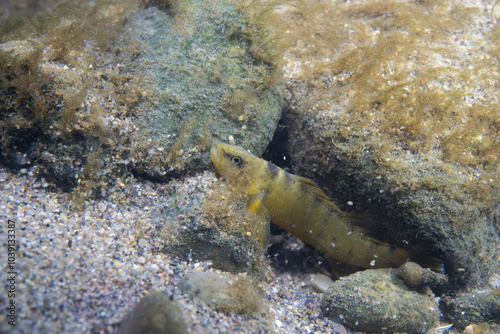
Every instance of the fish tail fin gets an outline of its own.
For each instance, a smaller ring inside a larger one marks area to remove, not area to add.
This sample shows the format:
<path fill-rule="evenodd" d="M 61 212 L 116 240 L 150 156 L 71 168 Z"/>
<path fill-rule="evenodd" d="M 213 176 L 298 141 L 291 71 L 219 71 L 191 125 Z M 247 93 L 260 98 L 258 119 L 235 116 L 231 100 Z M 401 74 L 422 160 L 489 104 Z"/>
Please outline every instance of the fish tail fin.
<path fill-rule="evenodd" d="M 435 257 L 419 253 L 415 253 L 413 251 L 410 255 L 410 259 L 408 260 L 415 262 L 424 268 L 428 268 L 437 273 L 445 274 L 445 270 L 443 262 L 439 259 Z"/>
<path fill-rule="evenodd" d="M 445 274 L 445 270 L 443 262 L 438 258 L 425 254 L 399 247 L 391 248 L 391 266 L 398 266 L 407 261 L 412 261 L 418 263 L 423 268 L 428 268 L 437 273 Z M 346 221 L 349 221 L 351 226 L 359 232 L 370 238 L 375 243 L 389 246 L 390 245 L 377 239 L 373 232 L 376 228 L 377 220 L 370 216 L 365 216 L 358 213 L 348 213 L 342 212 L 341 214 Z"/>

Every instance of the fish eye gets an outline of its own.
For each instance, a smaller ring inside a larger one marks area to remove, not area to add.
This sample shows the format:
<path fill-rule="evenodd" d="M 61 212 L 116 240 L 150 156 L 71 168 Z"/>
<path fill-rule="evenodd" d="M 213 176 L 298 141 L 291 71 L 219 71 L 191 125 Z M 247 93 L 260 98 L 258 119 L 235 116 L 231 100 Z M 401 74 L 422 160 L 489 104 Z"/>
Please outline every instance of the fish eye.
<path fill-rule="evenodd" d="M 240 157 L 238 156 L 235 156 L 231 157 L 231 162 L 236 165 L 238 165 L 242 163 L 243 161 L 244 160 Z"/>

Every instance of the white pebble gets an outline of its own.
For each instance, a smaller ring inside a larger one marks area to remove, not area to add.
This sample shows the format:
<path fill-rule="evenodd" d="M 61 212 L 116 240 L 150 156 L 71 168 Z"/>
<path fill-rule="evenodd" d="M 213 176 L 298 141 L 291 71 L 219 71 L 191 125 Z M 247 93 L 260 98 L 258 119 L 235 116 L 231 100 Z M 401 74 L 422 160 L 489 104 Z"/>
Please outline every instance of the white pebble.
<path fill-rule="evenodd" d="M 100 202 L 98 205 L 98 208 L 100 212 L 104 212 L 106 210 L 107 206 L 105 203 Z"/>

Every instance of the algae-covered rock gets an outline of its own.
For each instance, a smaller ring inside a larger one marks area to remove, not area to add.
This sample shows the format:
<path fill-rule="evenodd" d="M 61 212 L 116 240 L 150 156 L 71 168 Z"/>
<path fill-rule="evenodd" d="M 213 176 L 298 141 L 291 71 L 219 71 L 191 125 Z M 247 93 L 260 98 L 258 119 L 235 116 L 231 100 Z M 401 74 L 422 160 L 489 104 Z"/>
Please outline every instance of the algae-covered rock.
<path fill-rule="evenodd" d="M 157 176 L 178 174 L 190 170 L 205 170 L 210 163 L 208 149 L 213 141 L 236 142 L 258 154 L 262 153 L 271 139 L 281 113 L 282 96 L 280 68 L 271 51 L 275 42 L 269 34 L 267 41 L 261 38 L 262 23 L 266 21 L 262 15 L 251 14 L 253 5 L 243 7 L 233 0 L 215 1 L 174 1 L 173 10 L 164 11 L 151 7 L 138 11 L 127 24 L 126 42 L 133 46 L 128 64 L 135 76 L 143 78 L 145 92 L 148 98 L 138 105 L 137 114 L 141 130 L 133 143 L 133 161 L 137 171 Z"/>
<path fill-rule="evenodd" d="M 486 323 L 482 324 L 472 325 L 467 326 L 463 332 L 463 334 L 496 334 L 500 332 L 500 325 L 498 325 L 490 323 Z"/>
<path fill-rule="evenodd" d="M 142 299 L 133 309 L 127 317 L 121 324 L 119 330 L 119 334 L 163 334 L 172 333 L 179 334 L 188 333 L 186 321 L 184 318 L 182 309 L 175 299 L 173 295 L 169 295 L 162 291 L 154 291 Z"/>
<path fill-rule="evenodd" d="M 471 324 L 480 324 L 490 322 L 500 324 L 500 288 L 495 288 L 497 289 L 479 291 L 468 293 L 462 293 L 447 297 L 443 299 L 443 309 L 446 318 L 458 328 L 463 329 Z"/>
<path fill-rule="evenodd" d="M 131 79 L 126 73 L 120 73 L 123 67 L 112 48 L 124 21 L 139 5 L 131 1 L 106 1 L 78 2 L 67 0 L 38 3 L 30 11 L 15 13 L 0 23 L 0 162 L 13 170 L 27 169 L 30 175 L 38 174 L 66 190 L 76 187 L 81 189 L 81 198 L 99 194 L 107 188 L 106 183 L 115 175 L 122 164 L 117 157 L 119 151 L 124 151 L 124 146 L 134 127 L 127 115 L 139 97 Z"/>
<path fill-rule="evenodd" d="M 0 23 L 0 161 L 14 170 L 24 169 L 49 179 L 66 190 L 76 189 L 74 193 L 77 200 L 105 195 L 109 184 L 130 173 L 164 181 L 187 173 L 206 169 L 210 162 L 208 150 L 213 140 L 240 142 L 260 155 L 271 138 L 280 115 L 282 99 L 281 68 L 277 55 L 278 39 L 272 29 L 270 3 L 244 5 L 239 1 L 135 1 L 101 0 L 86 2 L 65 0 L 20 20 L 13 18 Z"/>
<path fill-rule="evenodd" d="M 181 280 L 179 284 L 181 291 L 186 294 L 192 299 L 208 305 L 216 310 L 224 312 L 232 312 L 240 314 L 251 314 L 256 312 L 263 307 L 263 298 L 253 285 L 249 278 L 245 275 L 234 276 L 226 273 L 206 272 L 192 272 L 185 275 Z"/>
<path fill-rule="evenodd" d="M 267 260 L 265 254 L 268 228 L 267 223 L 257 215 L 248 211 L 244 197 L 233 193 L 226 184 L 218 180 L 210 172 L 193 177 L 185 178 L 183 182 L 174 181 L 169 184 L 170 196 L 163 210 L 162 223 L 159 229 L 160 237 L 166 242 L 163 251 L 186 261 L 211 261 L 213 268 L 235 273 L 246 272 L 253 277 L 263 279 L 267 269 Z"/>
<path fill-rule="evenodd" d="M 380 333 L 405 332 L 424 332 L 434 327 L 439 321 L 439 309 L 433 295 L 423 294 L 410 290 L 402 280 L 398 277 L 393 269 L 379 269 L 377 270 L 367 270 L 344 277 L 334 282 L 323 296 L 321 302 L 321 309 L 324 314 L 334 320 L 354 330 Z"/>
<path fill-rule="evenodd" d="M 415 247 L 442 259 L 454 288 L 484 285 L 492 274 L 500 244 L 498 219 L 494 213 L 499 207 L 500 190 L 499 169 L 500 98 L 498 94 L 500 25 L 492 21 L 489 12 L 491 8 L 479 2 L 465 3 L 461 1 L 421 2 L 385 1 L 322 1 L 307 3 L 307 8 L 296 7 L 283 13 L 295 42 L 287 54 L 288 91 L 283 136 L 276 139 L 272 146 L 287 156 L 287 162 L 296 173 L 310 178 L 323 185 L 342 208 L 378 216 L 377 229 L 385 240 L 402 247 Z"/>

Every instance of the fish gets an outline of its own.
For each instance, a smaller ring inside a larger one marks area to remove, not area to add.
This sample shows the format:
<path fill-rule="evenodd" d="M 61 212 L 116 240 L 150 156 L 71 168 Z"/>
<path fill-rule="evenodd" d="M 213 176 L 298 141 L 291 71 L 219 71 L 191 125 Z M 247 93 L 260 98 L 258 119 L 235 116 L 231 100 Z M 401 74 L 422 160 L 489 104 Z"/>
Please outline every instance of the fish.
<path fill-rule="evenodd" d="M 440 273 L 443 269 L 442 261 L 434 257 L 414 253 L 401 247 L 394 247 L 369 235 L 365 229 L 359 226 L 359 218 L 354 214 L 342 211 L 319 187 L 314 181 L 288 172 L 272 163 L 258 157 L 241 147 L 222 143 L 213 143 L 210 153 L 212 161 L 221 177 L 231 184 L 233 190 L 246 194 L 248 210 L 279 226 L 320 251 L 331 264 L 338 261 L 361 268 L 383 268 L 398 267 L 411 260 Z"/>

